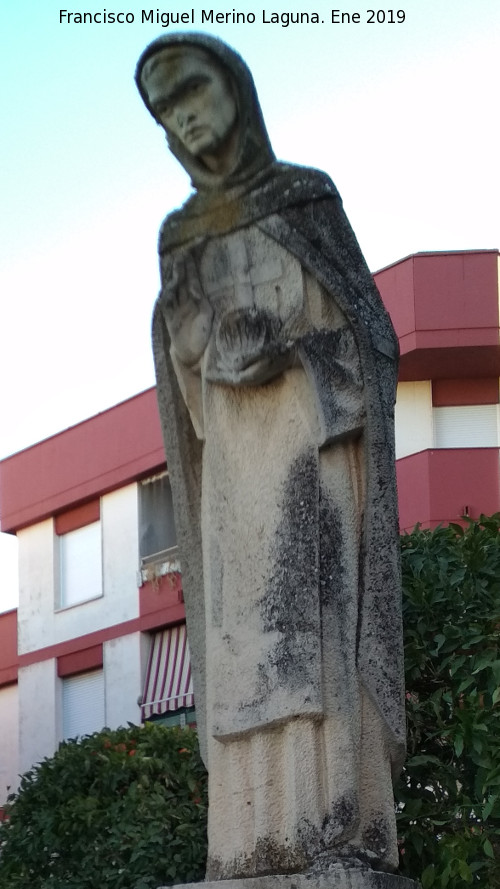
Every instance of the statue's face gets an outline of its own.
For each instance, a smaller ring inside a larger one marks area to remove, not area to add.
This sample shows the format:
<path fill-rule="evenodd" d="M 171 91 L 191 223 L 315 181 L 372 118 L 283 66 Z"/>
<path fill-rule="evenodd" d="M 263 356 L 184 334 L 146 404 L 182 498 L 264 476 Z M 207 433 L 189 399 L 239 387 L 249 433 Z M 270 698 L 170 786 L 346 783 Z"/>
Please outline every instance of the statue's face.
<path fill-rule="evenodd" d="M 198 49 L 173 47 L 157 52 L 145 66 L 142 76 L 142 81 L 154 114 L 168 133 L 176 136 L 190 153 L 196 156 L 215 154 L 225 143 L 233 130 L 237 116 L 237 105 L 230 86 L 219 67 L 212 61 L 210 55 Z"/>

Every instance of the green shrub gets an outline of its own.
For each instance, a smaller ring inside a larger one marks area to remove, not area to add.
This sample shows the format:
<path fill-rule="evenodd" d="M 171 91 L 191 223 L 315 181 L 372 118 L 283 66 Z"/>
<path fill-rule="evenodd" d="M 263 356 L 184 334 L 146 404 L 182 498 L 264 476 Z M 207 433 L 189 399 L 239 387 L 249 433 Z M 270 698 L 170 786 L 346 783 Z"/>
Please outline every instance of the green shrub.
<path fill-rule="evenodd" d="M 11 799 L 8 809 L 9 820 L 0 826 L 0 886 L 4 889 L 148 889 L 164 884 L 203 879 L 206 853 L 206 773 L 199 757 L 196 736 L 192 730 L 147 724 L 141 728 L 133 726 L 115 731 L 105 730 L 82 739 L 63 743 L 53 758 L 46 759 L 23 776 L 18 794 Z"/>
<path fill-rule="evenodd" d="M 489 888 L 500 886 L 500 821 L 500 514 L 461 526 L 454 524 L 431 531 L 418 529 L 402 538 L 408 750 L 408 759 L 397 790 L 401 872 L 422 882 L 423 889 L 457 889 L 473 884 Z"/>

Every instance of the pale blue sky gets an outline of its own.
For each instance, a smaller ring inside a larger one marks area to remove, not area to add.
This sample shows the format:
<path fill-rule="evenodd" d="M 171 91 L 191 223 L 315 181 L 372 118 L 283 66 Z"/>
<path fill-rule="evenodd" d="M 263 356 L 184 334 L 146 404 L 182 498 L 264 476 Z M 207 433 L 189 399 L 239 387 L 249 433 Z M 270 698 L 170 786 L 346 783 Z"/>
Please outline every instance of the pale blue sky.
<path fill-rule="evenodd" d="M 157 24 L 141 24 L 141 5 L 133 0 L 117 2 L 33 0 L 2 0 L 0 15 L 0 59 L 2 91 L 0 291 L 2 343 L 0 353 L 0 459 L 154 384 L 149 338 L 150 313 L 158 286 L 155 250 L 157 229 L 162 217 L 188 195 L 189 181 L 168 153 L 163 138 L 139 100 L 132 80 L 136 59 L 146 44 L 164 30 Z M 404 24 L 366 24 L 366 4 L 351 3 L 337 8 L 361 13 L 362 24 L 331 25 L 332 2 L 273 0 L 266 13 L 317 9 L 325 24 L 281 26 L 261 23 L 264 3 L 238 6 L 193 2 L 153 6 L 163 12 L 195 8 L 196 29 L 219 35 L 241 52 L 253 71 L 273 146 L 279 158 L 326 169 L 335 181 L 372 270 L 415 251 L 500 247 L 500 220 L 498 92 L 500 60 L 500 3 L 495 0 L 410 0 L 393 5 L 371 4 L 375 9 L 404 9 Z M 59 24 L 59 9 L 134 13 L 135 24 Z M 200 26 L 201 10 L 255 12 L 256 24 Z M 7 587 L 0 570 L 0 611 Z"/>

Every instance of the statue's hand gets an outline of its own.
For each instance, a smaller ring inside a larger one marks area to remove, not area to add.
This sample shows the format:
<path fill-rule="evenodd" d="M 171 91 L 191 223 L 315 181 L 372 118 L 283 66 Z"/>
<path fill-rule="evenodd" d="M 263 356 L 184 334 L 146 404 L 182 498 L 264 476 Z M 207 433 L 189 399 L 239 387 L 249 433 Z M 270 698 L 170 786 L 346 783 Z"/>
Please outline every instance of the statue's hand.
<path fill-rule="evenodd" d="M 199 361 L 207 345 L 212 327 L 213 311 L 203 291 L 194 260 L 190 253 L 172 259 L 163 273 L 162 288 L 160 300 L 165 316 L 173 347 L 179 360 L 187 366 L 191 367 Z"/>
<path fill-rule="evenodd" d="M 259 385 L 277 376 L 293 364 L 295 353 L 292 342 L 286 339 L 280 321 L 265 311 L 252 307 L 235 309 L 226 313 L 215 331 L 215 342 L 217 353 L 217 362 L 215 367 L 210 367 L 207 372 L 207 378 L 213 381 L 221 381 L 235 385 Z"/>

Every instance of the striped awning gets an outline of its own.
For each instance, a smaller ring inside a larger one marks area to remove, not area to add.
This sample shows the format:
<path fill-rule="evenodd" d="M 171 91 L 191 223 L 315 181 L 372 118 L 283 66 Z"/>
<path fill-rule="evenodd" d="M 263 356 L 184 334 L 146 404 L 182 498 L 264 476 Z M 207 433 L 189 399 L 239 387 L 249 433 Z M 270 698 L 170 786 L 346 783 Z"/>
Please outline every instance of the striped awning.
<path fill-rule="evenodd" d="M 189 646 L 185 623 L 159 632 L 153 636 L 147 669 L 141 708 L 141 715 L 143 720 L 147 718 L 194 705 Z"/>

